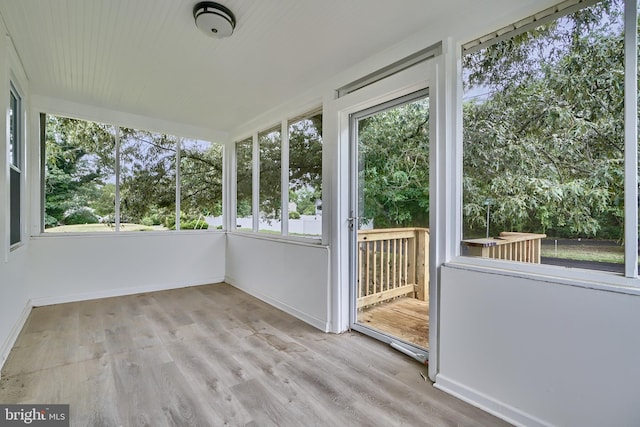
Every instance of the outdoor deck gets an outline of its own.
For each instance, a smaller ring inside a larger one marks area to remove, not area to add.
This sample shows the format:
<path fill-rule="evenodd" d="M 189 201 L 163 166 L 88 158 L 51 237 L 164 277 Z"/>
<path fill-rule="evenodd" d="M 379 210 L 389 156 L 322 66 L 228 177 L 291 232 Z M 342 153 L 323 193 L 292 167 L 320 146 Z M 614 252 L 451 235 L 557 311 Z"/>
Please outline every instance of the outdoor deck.
<path fill-rule="evenodd" d="M 428 349 L 429 345 L 428 341 L 429 331 L 429 305 L 428 301 L 423 301 L 410 297 L 402 297 L 388 302 L 362 309 L 358 314 L 358 321 L 365 325 L 396 337 L 400 339 L 422 347 Z"/>
<path fill-rule="evenodd" d="M 428 349 L 429 315 L 429 229 L 413 227 L 404 228 L 360 230 L 358 234 L 358 255 L 357 322 L 412 344 Z M 542 234 L 507 232 L 502 232 L 499 237 L 492 238 L 463 240 L 463 244 L 467 250 L 467 255 L 540 264 L 541 240 L 546 236 Z"/>

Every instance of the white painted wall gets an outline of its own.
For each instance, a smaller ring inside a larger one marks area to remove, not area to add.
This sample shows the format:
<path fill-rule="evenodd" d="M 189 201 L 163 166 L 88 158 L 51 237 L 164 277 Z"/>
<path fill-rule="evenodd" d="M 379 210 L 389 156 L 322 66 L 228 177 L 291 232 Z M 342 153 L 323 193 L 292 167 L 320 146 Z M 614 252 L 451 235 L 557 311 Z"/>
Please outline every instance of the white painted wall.
<path fill-rule="evenodd" d="M 28 252 L 24 246 L 10 253 L 8 262 L 0 261 L 0 370 L 4 363 L 30 311 L 31 307 L 26 280 L 26 274 L 28 266 L 26 253 Z M 5 208 L 0 202 L 0 209 Z"/>
<path fill-rule="evenodd" d="M 0 119 L 0 369 L 6 359 L 30 311 L 29 295 L 26 281 L 28 238 L 26 234 L 27 226 L 23 223 L 23 244 L 11 251 L 9 247 L 9 227 L 10 223 L 9 214 L 9 153 L 7 123 L 7 115 L 9 107 L 9 94 L 10 80 L 18 86 L 22 99 L 24 111 L 28 111 L 29 105 L 28 82 L 20 65 L 19 59 L 8 38 L 4 36 L 6 30 L 2 22 L 0 22 L 0 87 L 0 105 L 3 112 Z M 29 205 L 23 183 L 22 214 L 24 222 L 29 216 Z M 26 166 L 23 170 L 23 181 L 27 173 Z"/>
<path fill-rule="evenodd" d="M 234 233 L 228 233 L 227 241 L 226 281 L 235 286 L 324 331 L 329 329 L 328 300 L 329 249 L 325 246 L 276 240 L 263 237 Z"/>
<path fill-rule="evenodd" d="M 147 232 L 82 236 L 49 236 L 33 238 L 29 247 L 29 258 L 28 279 L 30 294 L 34 305 L 40 305 L 128 294 L 220 282 L 224 280 L 225 258 L 225 234 L 221 232 L 184 231 L 180 232 L 152 233 Z"/>
<path fill-rule="evenodd" d="M 440 314 L 440 372 L 436 378 L 436 386 L 524 425 L 591 426 L 640 426 L 640 331 L 640 296 L 591 289 L 554 283 L 548 277 L 526 278 L 500 274 L 500 269 L 493 274 L 453 267 L 442 267 Z"/>

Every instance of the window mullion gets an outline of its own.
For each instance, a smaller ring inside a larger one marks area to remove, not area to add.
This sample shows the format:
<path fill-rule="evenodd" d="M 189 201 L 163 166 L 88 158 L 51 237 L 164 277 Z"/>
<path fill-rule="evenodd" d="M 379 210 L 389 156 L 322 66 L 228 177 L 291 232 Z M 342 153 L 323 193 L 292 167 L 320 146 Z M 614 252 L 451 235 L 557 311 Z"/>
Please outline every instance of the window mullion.
<path fill-rule="evenodd" d="M 115 171 L 116 186 L 115 191 L 115 232 L 120 232 L 120 184 L 121 186 L 120 175 L 121 169 L 120 165 L 121 159 L 121 154 L 120 150 L 121 146 L 120 142 L 120 127 L 116 125 L 115 128 L 115 148 L 116 152 Z"/>
<path fill-rule="evenodd" d="M 289 225 L 288 221 L 289 217 L 289 211 L 288 209 L 289 201 L 289 142 L 288 121 L 283 119 L 281 127 L 281 205 L 281 233 L 285 236 L 289 234 Z"/>
<path fill-rule="evenodd" d="M 260 193 L 260 150 L 258 137 L 258 133 L 254 133 L 253 138 L 253 146 L 252 165 L 253 169 L 252 178 L 253 182 L 252 187 L 252 232 L 258 232 L 259 228 L 259 215 Z"/>
<path fill-rule="evenodd" d="M 629 278 L 638 278 L 638 195 L 637 120 L 638 109 L 637 104 L 637 6 L 636 0 L 626 0 L 625 5 L 625 38 L 624 42 L 625 50 L 625 111 L 624 125 L 625 133 L 625 156 L 624 214 L 625 222 L 625 276 Z"/>
<path fill-rule="evenodd" d="M 180 231 L 180 224 L 181 202 L 181 176 L 180 171 L 181 167 L 181 158 L 182 138 L 179 138 L 176 144 L 176 178 L 175 201 L 175 213 L 176 217 L 175 224 L 175 229 Z"/>

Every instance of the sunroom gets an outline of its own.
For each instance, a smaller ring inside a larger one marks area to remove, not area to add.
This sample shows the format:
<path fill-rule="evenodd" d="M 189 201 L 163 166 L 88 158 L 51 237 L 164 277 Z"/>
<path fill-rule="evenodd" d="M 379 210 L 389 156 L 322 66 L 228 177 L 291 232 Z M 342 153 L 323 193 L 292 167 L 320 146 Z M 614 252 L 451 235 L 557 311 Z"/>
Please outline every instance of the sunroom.
<path fill-rule="evenodd" d="M 492 425 L 503 421 L 517 425 L 637 425 L 640 421 L 639 323 L 637 106 L 638 4 L 629 0 L 426 1 L 198 1 L 0 0 L 2 75 L 0 93 L 6 113 L 0 158 L 0 368 L 0 405 L 70 404 L 72 426 L 92 419 L 86 413 L 104 409 L 105 424 L 146 423 L 163 425 L 245 423 L 288 425 L 306 414 L 312 425 L 343 423 Z M 129 408 L 166 382 L 175 391 L 142 408 L 146 415 L 136 418 Z M 87 369 L 89 381 L 73 393 L 69 376 Z M 227 409 L 208 394 L 230 389 Z M 133 372 L 148 372 L 150 380 L 141 387 Z M 95 403 L 104 391 L 107 403 Z"/>

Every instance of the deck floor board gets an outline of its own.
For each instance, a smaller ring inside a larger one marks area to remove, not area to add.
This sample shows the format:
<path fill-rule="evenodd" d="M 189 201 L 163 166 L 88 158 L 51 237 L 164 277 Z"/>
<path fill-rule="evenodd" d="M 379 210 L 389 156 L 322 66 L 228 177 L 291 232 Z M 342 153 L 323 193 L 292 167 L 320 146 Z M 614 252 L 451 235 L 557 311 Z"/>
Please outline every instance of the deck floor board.
<path fill-rule="evenodd" d="M 382 303 L 363 309 L 358 315 L 358 322 L 362 324 L 416 345 L 423 348 L 428 349 L 429 321 L 429 306 L 428 302 L 409 297 L 402 297 L 388 302 Z"/>

